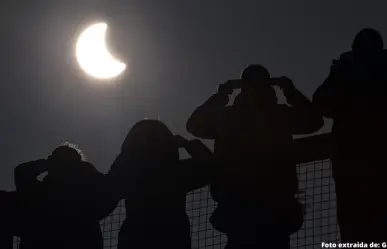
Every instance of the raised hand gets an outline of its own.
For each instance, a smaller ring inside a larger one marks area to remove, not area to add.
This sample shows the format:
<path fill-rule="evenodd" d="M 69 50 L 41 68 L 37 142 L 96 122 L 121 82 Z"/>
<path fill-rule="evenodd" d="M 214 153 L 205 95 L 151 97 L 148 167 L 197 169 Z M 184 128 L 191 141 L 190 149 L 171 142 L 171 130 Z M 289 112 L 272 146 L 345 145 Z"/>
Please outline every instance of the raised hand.
<path fill-rule="evenodd" d="M 232 94 L 234 90 L 242 87 L 242 80 L 229 80 L 224 83 L 219 85 L 218 90 L 219 93 L 230 94 Z"/>
<path fill-rule="evenodd" d="M 275 79 L 274 80 L 273 85 L 274 85 L 278 86 L 281 90 L 294 88 L 294 86 L 293 81 L 289 78 L 285 76 Z"/>

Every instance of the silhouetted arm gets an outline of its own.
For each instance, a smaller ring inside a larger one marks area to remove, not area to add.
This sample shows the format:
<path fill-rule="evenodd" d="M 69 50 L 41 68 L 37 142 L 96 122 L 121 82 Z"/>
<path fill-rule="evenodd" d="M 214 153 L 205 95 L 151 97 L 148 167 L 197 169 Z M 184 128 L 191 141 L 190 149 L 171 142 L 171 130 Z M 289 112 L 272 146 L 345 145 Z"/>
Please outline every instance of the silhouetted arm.
<path fill-rule="evenodd" d="M 308 134 L 313 133 L 317 131 L 324 125 L 324 121 L 321 115 L 316 111 L 314 109 L 310 100 L 305 96 L 291 84 L 290 84 L 283 88 L 284 95 L 287 99 L 287 103 L 292 106 L 287 108 L 287 121 L 293 135 L 302 134 Z"/>
<path fill-rule="evenodd" d="M 109 186 L 106 175 L 100 172 L 92 165 L 88 166 L 89 173 L 89 177 L 91 181 L 90 190 L 90 198 L 89 202 L 93 204 L 91 208 L 96 212 L 95 217 L 100 220 L 106 217 L 117 207 L 118 201 L 114 198 L 114 194 Z"/>
<path fill-rule="evenodd" d="M 19 193 L 25 193 L 34 194 L 39 192 L 39 189 L 42 183 L 37 179 L 39 175 L 47 171 L 47 161 L 43 159 L 34 161 L 21 164 L 15 168 L 14 172 L 14 176 L 16 188 Z"/>
<path fill-rule="evenodd" d="M 125 198 L 125 196 L 128 190 L 128 185 L 127 166 L 127 162 L 124 156 L 120 153 L 116 158 L 113 163 L 109 171 L 105 177 L 104 182 L 105 190 L 108 194 L 105 204 L 105 213 L 111 213 L 117 206 L 120 201 Z"/>
<path fill-rule="evenodd" d="M 184 179 L 187 192 L 204 187 L 204 186 L 208 185 L 212 174 L 212 164 L 211 162 L 212 158 L 212 154 L 211 150 L 199 140 L 195 139 L 187 142 L 184 147 L 189 154 L 190 154 L 192 158 L 183 160 L 180 160 L 180 167 L 183 173 L 182 181 Z"/>
<path fill-rule="evenodd" d="M 113 163 L 107 175 L 106 176 L 106 180 L 110 190 L 111 190 L 112 198 L 113 199 L 118 202 L 124 198 L 125 193 L 127 190 L 127 184 L 126 180 L 128 177 L 128 170 L 127 161 L 122 153 L 120 153 L 116 158 Z"/>
<path fill-rule="evenodd" d="M 332 118 L 335 116 L 338 98 L 339 98 L 339 92 L 337 88 L 338 82 L 337 83 L 337 78 L 334 74 L 330 74 L 324 82 L 316 91 L 313 96 L 313 105 L 316 111 L 322 115 L 328 118 Z"/>
<path fill-rule="evenodd" d="M 197 137 L 205 139 L 214 139 L 217 135 L 217 131 L 220 125 L 222 124 L 226 109 L 226 105 L 228 104 L 229 100 L 228 93 L 218 92 L 210 97 L 204 104 L 196 109 L 191 115 L 187 122 L 186 127 L 188 132 Z"/>
<path fill-rule="evenodd" d="M 181 178 L 182 184 L 185 188 L 185 192 L 189 192 L 194 190 L 202 188 L 209 184 L 211 177 L 211 160 L 197 159 L 191 158 L 187 159 L 180 160 L 180 165 L 179 166 L 181 169 L 179 176 Z"/>
<path fill-rule="evenodd" d="M 194 140 L 187 141 L 186 145 L 184 147 L 190 156 L 193 158 L 202 160 L 203 159 L 208 159 L 212 157 L 212 152 L 203 142 L 198 139 L 194 139 Z"/>
<path fill-rule="evenodd" d="M 89 179 L 91 180 L 89 202 L 93 204 L 93 208 L 96 213 L 94 216 L 102 219 L 106 217 L 114 211 L 122 197 L 120 192 L 123 190 L 118 189 L 116 183 L 120 180 L 115 177 L 119 174 L 116 165 L 115 168 L 113 162 L 113 173 L 111 169 L 107 175 L 100 172 L 92 165 L 88 167 L 88 171 Z"/>
<path fill-rule="evenodd" d="M 338 104 L 341 99 L 343 92 L 343 83 L 341 79 L 341 74 L 350 63 L 352 59 L 352 52 L 348 52 L 341 55 L 339 59 L 335 61 L 331 68 L 330 73 L 321 86 L 319 86 L 313 96 L 313 105 L 316 111 L 317 111 L 323 116 L 329 118 L 333 118 L 336 116 Z"/>

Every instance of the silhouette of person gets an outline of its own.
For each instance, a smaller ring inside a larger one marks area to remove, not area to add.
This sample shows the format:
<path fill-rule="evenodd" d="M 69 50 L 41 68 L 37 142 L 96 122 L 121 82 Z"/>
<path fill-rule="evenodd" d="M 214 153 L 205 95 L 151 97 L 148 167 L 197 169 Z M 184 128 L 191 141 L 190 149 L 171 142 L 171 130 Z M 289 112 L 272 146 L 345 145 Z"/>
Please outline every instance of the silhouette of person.
<path fill-rule="evenodd" d="M 180 136 L 174 136 L 165 124 L 157 120 L 142 120 L 135 124 L 126 137 L 121 148 L 121 152 L 113 164 L 108 174 L 119 198 L 124 198 L 126 207 L 126 218 L 120 230 L 118 248 L 123 249 L 132 248 L 143 249 L 191 249 L 190 230 L 190 223 L 186 211 L 186 194 L 191 191 L 206 186 L 209 181 L 209 175 L 206 174 L 205 167 L 212 153 L 200 140 L 188 141 Z M 179 148 L 184 148 L 193 157 L 189 159 L 179 160 Z"/>
<path fill-rule="evenodd" d="M 35 248 L 51 249 L 54 248 L 75 248 L 80 249 L 89 248 L 102 249 L 103 245 L 103 239 L 99 224 L 100 214 L 98 211 L 99 199 L 98 201 L 99 187 L 104 179 L 102 174 L 95 169 L 93 165 L 83 160 L 82 153 L 72 145 L 68 143 L 55 149 L 46 161 L 43 159 L 19 165 L 15 170 L 15 181 L 17 190 L 23 200 L 24 208 L 29 208 L 24 223 L 23 230 L 21 234 L 21 241 L 20 248 L 24 249 Z M 36 178 L 44 172 L 48 173 L 41 182 Z"/>
<path fill-rule="evenodd" d="M 291 80 L 285 77 L 279 78 L 271 78 L 267 69 L 260 65 L 251 65 L 244 69 L 240 80 L 231 80 L 219 86 L 218 92 L 193 112 L 187 123 L 187 130 L 197 137 L 207 139 L 215 139 L 214 158 L 216 162 L 216 174 L 210 184 L 212 197 L 219 204 L 211 218 L 211 224 L 218 230 L 227 234 L 228 240 L 227 249 L 259 248 L 289 248 L 289 235 L 297 231 L 303 225 L 303 210 L 302 206 L 295 197 L 298 190 L 298 182 L 295 162 L 290 152 L 294 134 L 306 134 L 316 132 L 323 124 L 323 119 L 312 111 L 310 101 L 295 88 Z M 287 98 L 288 105 L 278 105 L 274 86 L 279 86 Z M 241 88 L 241 93 L 236 97 L 233 105 L 227 106 L 229 99 L 228 95 L 236 88 Z"/>
<path fill-rule="evenodd" d="M 1 221 L 0 232 L 0 248 L 5 249 L 13 249 L 13 237 L 18 235 L 17 229 L 19 225 L 19 215 L 20 215 L 17 204 L 17 196 L 15 191 L 11 192 L 5 191 L 0 191 L 0 216 Z"/>
<path fill-rule="evenodd" d="M 336 186 L 338 223 L 340 227 L 341 239 L 346 242 L 383 242 L 387 241 L 387 203 L 383 196 L 387 193 L 384 179 L 387 175 L 387 170 L 385 166 L 384 149 L 381 143 L 387 140 L 387 121 L 385 97 L 387 88 L 387 76 L 386 72 L 387 64 L 387 51 L 383 49 L 383 39 L 377 30 L 367 28 L 360 31 L 356 36 L 353 42 L 351 51 L 343 53 L 338 60 L 334 60 L 329 76 L 313 95 L 313 103 L 316 109 L 324 116 L 333 119 L 332 134 L 335 148 L 332 157 L 332 171 Z"/>

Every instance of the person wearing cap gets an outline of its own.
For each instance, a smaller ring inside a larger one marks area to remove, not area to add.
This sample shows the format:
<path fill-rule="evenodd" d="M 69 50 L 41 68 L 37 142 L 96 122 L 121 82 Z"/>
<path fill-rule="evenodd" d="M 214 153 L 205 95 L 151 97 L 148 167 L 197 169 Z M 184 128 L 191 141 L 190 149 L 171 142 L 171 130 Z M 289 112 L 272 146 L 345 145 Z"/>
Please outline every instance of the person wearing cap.
<path fill-rule="evenodd" d="M 210 182 L 211 194 L 213 198 L 218 204 L 214 213 L 211 218 L 211 224 L 218 230 L 227 234 L 228 240 L 227 249 L 259 248 L 289 248 L 289 236 L 300 228 L 303 223 L 303 208 L 296 198 L 298 190 L 298 182 L 296 168 L 296 162 L 292 156 L 291 149 L 293 141 L 292 135 L 301 134 L 308 134 L 318 131 L 323 125 L 323 119 L 313 111 L 310 101 L 300 92 L 295 88 L 291 80 L 285 77 L 277 78 L 272 78 L 266 68 L 260 65 L 251 65 L 244 69 L 240 79 L 228 81 L 218 87 L 218 92 L 193 112 L 186 124 L 188 132 L 199 138 L 215 140 L 214 152 L 216 175 Z M 279 105 L 274 87 L 278 86 L 287 98 L 287 105 Z M 229 102 L 229 95 L 235 89 L 241 89 L 240 94 L 236 96 L 233 105 L 227 106 Z"/>
<path fill-rule="evenodd" d="M 313 95 L 313 104 L 316 110 L 322 115 L 333 120 L 332 134 L 333 140 L 332 171 L 335 184 L 337 203 L 337 215 L 341 238 L 345 242 L 387 242 L 387 202 L 384 198 L 387 192 L 385 181 L 387 174 L 384 155 L 385 151 L 383 144 L 387 139 L 387 121 L 385 97 L 387 90 L 387 52 L 383 47 L 383 38 L 377 30 L 366 28 L 358 33 L 353 41 L 351 50 L 340 55 L 339 59 L 333 61 L 330 73 L 323 83 Z"/>

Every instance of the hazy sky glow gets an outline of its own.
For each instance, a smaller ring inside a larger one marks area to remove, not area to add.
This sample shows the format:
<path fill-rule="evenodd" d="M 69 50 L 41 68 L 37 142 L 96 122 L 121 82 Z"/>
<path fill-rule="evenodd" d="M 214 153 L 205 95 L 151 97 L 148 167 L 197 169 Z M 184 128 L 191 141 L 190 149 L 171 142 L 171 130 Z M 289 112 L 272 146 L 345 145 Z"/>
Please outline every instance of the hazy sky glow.
<path fill-rule="evenodd" d="M 215 90 L 217 85 L 230 78 L 238 77 L 242 68 L 248 63 L 263 63 L 274 76 L 286 75 L 292 78 L 296 86 L 309 97 L 327 75 L 331 62 L 341 53 L 349 49 L 354 35 L 363 27 L 373 27 L 380 30 L 384 36 L 387 32 L 386 0 L 364 1 L 297 1 L 273 0 L 267 1 L 245 0 L 222 1 L 208 0 L 189 0 L 139 1 L 129 0 L 93 1 L 89 0 L 69 1 L 37 1 L 12 2 L 1 9 L 1 30 L 4 35 L 1 41 L 1 71 L 2 78 L 0 104 L 2 138 L 0 142 L 2 163 L 0 170 L 0 189 L 13 189 L 13 168 L 19 163 L 48 156 L 53 148 L 65 140 L 75 143 L 82 149 L 89 160 L 103 173 L 109 168 L 129 128 L 138 120 L 144 117 L 161 119 L 175 132 L 185 135 L 185 121 L 196 107 L 204 102 Z M 120 84 L 95 84 L 79 67 L 74 54 L 75 39 L 81 28 L 96 20 L 105 20 L 109 26 L 106 39 L 108 51 L 127 64 L 131 74 L 118 79 Z"/>

